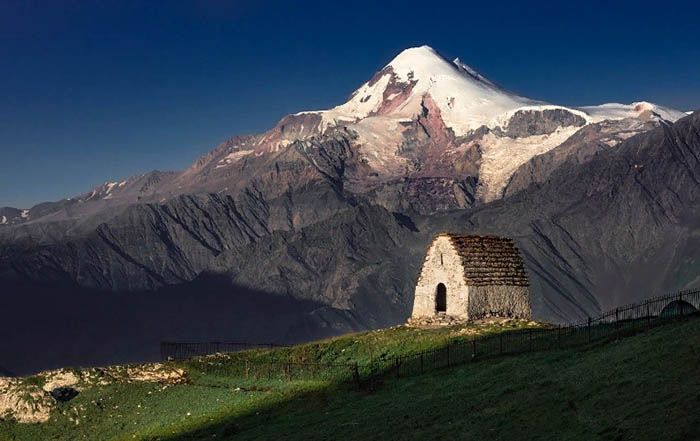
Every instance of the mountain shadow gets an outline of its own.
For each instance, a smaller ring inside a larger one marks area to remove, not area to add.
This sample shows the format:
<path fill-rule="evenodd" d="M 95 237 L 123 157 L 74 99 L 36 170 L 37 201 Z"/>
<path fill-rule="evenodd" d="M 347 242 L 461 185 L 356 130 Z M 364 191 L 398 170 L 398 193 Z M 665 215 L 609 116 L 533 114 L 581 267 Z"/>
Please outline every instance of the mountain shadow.
<path fill-rule="evenodd" d="M 88 289 L 67 283 L 44 284 L 26 281 L 3 281 L 0 287 L 0 310 L 5 312 L 0 324 L 0 366 L 4 367 L 0 374 L 28 375 L 42 370 L 70 366 L 99 366 L 160 360 L 159 343 L 163 341 L 235 341 L 292 344 L 359 330 L 366 327 L 352 312 L 332 308 L 314 301 L 302 300 L 232 284 L 228 278 L 206 274 L 189 283 L 163 288 L 154 292 L 108 292 Z"/>

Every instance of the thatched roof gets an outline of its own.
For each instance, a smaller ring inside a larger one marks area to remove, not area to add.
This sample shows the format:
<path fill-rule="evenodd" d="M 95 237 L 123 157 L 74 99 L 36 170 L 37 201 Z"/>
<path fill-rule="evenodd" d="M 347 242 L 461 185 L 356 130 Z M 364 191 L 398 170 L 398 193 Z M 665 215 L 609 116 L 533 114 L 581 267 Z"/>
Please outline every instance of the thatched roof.
<path fill-rule="evenodd" d="M 442 236 L 447 236 L 461 258 L 467 284 L 471 286 L 503 285 L 518 286 L 529 286 L 529 282 L 519 250 L 512 239 L 503 237 L 482 235 L 439 234 L 434 240 Z"/>

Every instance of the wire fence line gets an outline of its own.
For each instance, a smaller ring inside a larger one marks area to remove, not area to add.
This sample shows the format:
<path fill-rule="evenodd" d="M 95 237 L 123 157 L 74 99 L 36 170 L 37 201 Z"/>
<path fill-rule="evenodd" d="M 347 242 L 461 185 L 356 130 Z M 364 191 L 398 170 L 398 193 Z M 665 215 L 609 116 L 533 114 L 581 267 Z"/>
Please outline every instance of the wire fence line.
<path fill-rule="evenodd" d="M 271 343 L 262 343 L 240 342 L 223 341 L 219 342 L 160 342 L 161 361 L 178 361 L 220 353 L 239 352 L 254 349 L 270 349 L 284 347 L 289 347 L 286 345 Z"/>
<path fill-rule="evenodd" d="M 673 294 L 655 297 L 642 302 L 623 306 L 578 323 L 552 328 L 532 328 L 477 337 L 467 340 L 454 340 L 441 347 L 430 350 L 398 356 L 381 362 L 376 362 L 371 366 L 369 380 L 379 379 L 383 376 L 403 376 L 421 374 L 428 371 L 452 366 L 474 360 L 509 354 L 517 354 L 561 348 L 568 348 L 608 339 L 615 339 L 635 334 L 673 320 L 697 314 L 700 304 L 700 290 L 685 290 Z"/>
<path fill-rule="evenodd" d="M 686 290 L 672 294 L 651 298 L 639 303 L 629 304 L 577 323 L 551 328 L 532 328 L 474 337 L 470 339 L 456 338 L 437 348 L 372 361 L 368 363 L 316 363 L 273 360 L 262 360 L 234 359 L 216 356 L 206 357 L 197 365 L 209 374 L 237 377 L 294 381 L 298 380 L 351 381 L 363 386 L 390 377 L 417 375 L 430 371 L 497 356 L 580 346 L 594 342 L 625 337 L 677 319 L 697 315 L 700 304 L 700 290 Z M 168 343 L 163 353 L 173 353 L 179 360 L 199 355 L 208 355 L 220 353 L 235 347 L 231 352 L 241 350 L 239 344 L 201 343 L 196 346 L 181 346 L 177 343 Z M 272 348 L 276 345 L 267 344 L 254 347 Z M 252 349 L 254 344 L 248 344 L 247 349 Z"/>
<path fill-rule="evenodd" d="M 355 362 L 351 363 L 339 363 L 335 362 L 321 363 L 283 361 L 272 359 L 267 360 L 255 359 L 234 359 L 213 356 L 198 360 L 197 368 L 209 375 L 275 381 L 329 381 L 333 382 L 360 381 L 359 364 Z"/>

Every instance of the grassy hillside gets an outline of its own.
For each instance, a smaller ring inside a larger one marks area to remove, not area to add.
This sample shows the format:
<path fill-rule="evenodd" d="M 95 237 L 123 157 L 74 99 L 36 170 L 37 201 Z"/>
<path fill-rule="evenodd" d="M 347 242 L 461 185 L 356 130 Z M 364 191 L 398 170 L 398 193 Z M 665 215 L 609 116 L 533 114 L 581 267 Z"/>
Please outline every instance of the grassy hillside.
<path fill-rule="evenodd" d="M 358 391 L 347 386 L 316 382 L 284 382 L 213 378 L 197 370 L 197 363 L 180 364 L 187 372 L 186 383 L 172 384 L 125 380 L 90 384 L 72 401 L 57 405 L 47 423 L 23 424 L 10 421 L 0 422 L 0 440 L 70 439 L 109 440 L 299 439 L 358 440 L 491 439 L 613 440 L 634 439 L 700 439 L 700 415 L 695 411 L 700 403 L 700 319 L 672 324 L 610 344 L 485 360 L 420 376 L 388 380 L 372 390 Z M 269 353 L 258 351 L 259 356 L 290 357 L 331 361 L 341 361 L 425 348 L 442 343 L 447 336 L 500 331 L 502 327 L 473 327 L 420 331 L 403 327 L 354 335 Z M 42 378 L 27 380 L 36 383 Z"/>

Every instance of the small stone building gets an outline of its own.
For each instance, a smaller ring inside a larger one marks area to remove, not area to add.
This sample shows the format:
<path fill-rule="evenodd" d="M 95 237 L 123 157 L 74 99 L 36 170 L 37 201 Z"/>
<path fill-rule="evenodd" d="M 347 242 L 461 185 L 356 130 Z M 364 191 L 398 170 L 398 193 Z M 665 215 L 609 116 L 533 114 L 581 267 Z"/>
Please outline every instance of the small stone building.
<path fill-rule="evenodd" d="M 520 253 L 512 239 L 494 236 L 474 235 L 442 234 L 436 236 L 428 247 L 422 269 L 416 287 L 412 319 L 439 316 L 445 316 L 471 320 L 491 316 L 511 317 L 529 319 L 531 315 L 528 286 L 529 282 Z"/>

